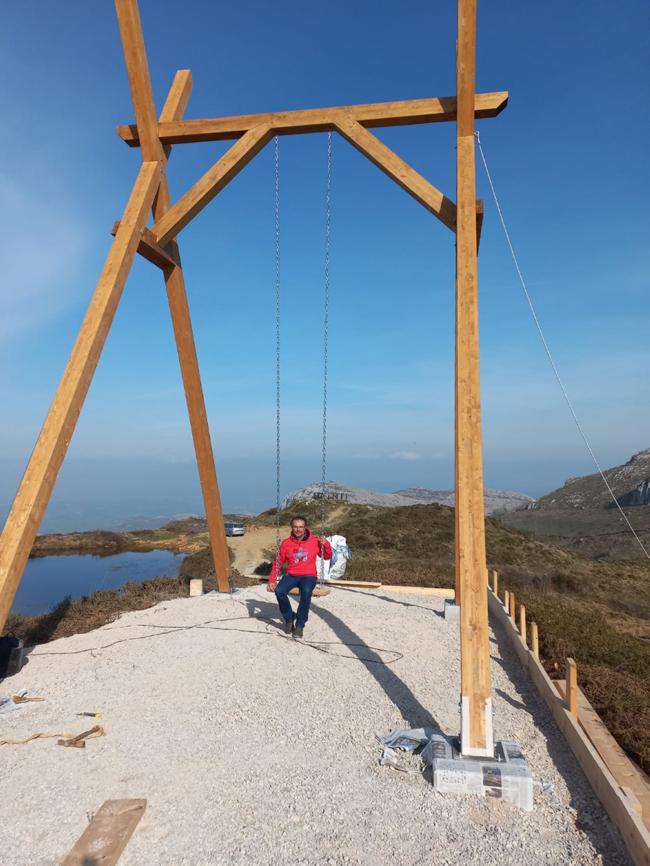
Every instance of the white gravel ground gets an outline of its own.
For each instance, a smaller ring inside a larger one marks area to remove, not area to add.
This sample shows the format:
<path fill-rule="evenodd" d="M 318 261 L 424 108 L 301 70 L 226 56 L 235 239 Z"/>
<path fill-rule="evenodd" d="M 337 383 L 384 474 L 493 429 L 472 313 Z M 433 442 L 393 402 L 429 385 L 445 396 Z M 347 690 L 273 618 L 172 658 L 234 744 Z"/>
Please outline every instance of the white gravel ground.
<path fill-rule="evenodd" d="M 77 711 L 102 711 L 106 737 L 89 741 L 85 750 L 63 749 L 52 739 L 1 747 L 0 863 L 11 866 L 59 864 L 105 799 L 146 797 L 147 809 L 119 864 L 235 866 L 357 864 L 412 866 L 419 864 L 606 864 L 612 866 L 629 863 L 621 838 L 603 811 L 547 711 L 499 635 L 492 638 L 496 737 L 519 740 L 536 779 L 554 784 L 554 793 L 535 792 L 535 811 L 527 814 L 502 801 L 437 794 L 416 756 L 405 762 L 414 772 L 404 773 L 377 765 L 380 751 L 375 737 L 393 728 L 438 725 L 446 733 L 458 733 L 459 657 L 458 629 L 441 618 L 442 600 L 428 596 L 338 590 L 314 602 L 304 644 L 281 635 L 275 599 L 258 587 L 227 596 L 180 599 L 126 615 L 102 629 L 35 648 L 21 673 L 0 683 L 0 692 L 13 694 L 23 689 L 48 699 L 0 717 L 0 738 L 20 739 L 38 731 L 79 733 L 94 722 L 74 716 Z"/>

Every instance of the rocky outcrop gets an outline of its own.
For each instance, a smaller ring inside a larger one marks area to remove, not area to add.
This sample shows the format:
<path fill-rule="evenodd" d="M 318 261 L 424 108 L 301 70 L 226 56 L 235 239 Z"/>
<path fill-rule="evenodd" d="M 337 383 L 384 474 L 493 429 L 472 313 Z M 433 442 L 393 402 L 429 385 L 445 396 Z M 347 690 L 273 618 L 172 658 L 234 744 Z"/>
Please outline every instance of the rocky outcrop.
<path fill-rule="evenodd" d="M 399 490 L 393 493 L 386 493 L 351 487 L 328 480 L 325 487 L 325 498 L 331 501 L 339 501 L 351 504 L 361 504 L 385 507 L 391 507 L 438 503 L 442 505 L 453 506 L 455 501 L 454 491 L 423 488 L 410 488 Z M 496 490 L 485 488 L 485 514 L 490 514 L 500 511 L 522 510 L 530 507 L 535 501 L 532 497 L 517 492 Z M 321 482 L 316 482 L 294 491 L 285 498 L 282 507 L 287 508 L 297 501 L 309 501 L 322 498 L 323 492 Z"/>
<path fill-rule="evenodd" d="M 600 473 L 568 479 L 562 487 L 540 498 L 535 507 L 542 510 L 573 509 L 600 509 L 616 506 L 600 474 Z M 650 505 L 650 448 L 632 456 L 627 463 L 607 470 L 603 473 L 618 503 L 627 506 Z"/>

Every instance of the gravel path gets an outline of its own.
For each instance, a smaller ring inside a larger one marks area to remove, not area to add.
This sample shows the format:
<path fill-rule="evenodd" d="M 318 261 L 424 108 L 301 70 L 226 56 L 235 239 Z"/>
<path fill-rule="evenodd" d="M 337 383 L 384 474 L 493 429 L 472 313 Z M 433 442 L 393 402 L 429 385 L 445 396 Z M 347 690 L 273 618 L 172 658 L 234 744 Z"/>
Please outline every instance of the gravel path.
<path fill-rule="evenodd" d="M 0 862 L 13 866 L 58 864 L 104 799 L 145 796 L 148 807 L 119 865 L 240 866 L 355 864 L 414 866 L 421 864 L 605 864 L 615 866 L 629 862 L 619 835 L 607 818 L 545 708 L 498 634 L 492 637 L 496 737 L 520 741 L 535 778 L 555 786 L 551 794 L 535 788 L 535 810 L 529 814 L 498 800 L 437 795 L 416 756 L 405 760 L 406 773 L 379 766 L 376 736 L 396 727 L 438 725 L 445 733 L 458 733 L 459 652 L 457 629 L 441 617 L 442 600 L 428 596 L 334 590 L 327 598 L 315 600 L 305 635 L 321 649 L 280 634 L 274 598 L 257 586 L 230 597 L 210 596 L 165 602 L 149 610 L 130 613 L 104 628 L 36 648 L 22 672 L 0 684 L 3 693 L 25 690 L 48 699 L 0 717 L 0 737 L 21 738 L 38 731 L 79 733 L 93 721 L 74 717 L 75 712 L 102 710 L 106 737 L 89 741 L 85 750 L 59 748 L 52 739 L 1 747 Z"/>

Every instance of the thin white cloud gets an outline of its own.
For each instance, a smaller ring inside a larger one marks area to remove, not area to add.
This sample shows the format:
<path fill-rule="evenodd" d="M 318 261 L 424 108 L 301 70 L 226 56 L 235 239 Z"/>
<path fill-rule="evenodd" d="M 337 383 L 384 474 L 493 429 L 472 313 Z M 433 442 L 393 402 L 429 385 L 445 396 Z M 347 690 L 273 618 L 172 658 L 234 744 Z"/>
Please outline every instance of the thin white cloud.
<path fill-rule="evenodd" d="M 85 231 L 80 222 L 68 214 L 59 200 L 51 203 L 45 193 L 38 195 L 22 187 L 6 175 L 0 174 L 0 196 L 3 206 L 0 212 L 0 235 L 3 239 L 1 264 L 3 277 L 0 287 L 0 339 L 5 343 L 45 323 L 65 310 L 77 298 L 80 291 L 78 278 L 81 256 L 85 246 Z"/>
<path fill-rule="evenodd" d="M 388 455 L 389 459 L 411 462 L 416 461 L 422 459 L 421 455 L 418 452 L 405 450 L 403 451 L 398 451 Z"/>

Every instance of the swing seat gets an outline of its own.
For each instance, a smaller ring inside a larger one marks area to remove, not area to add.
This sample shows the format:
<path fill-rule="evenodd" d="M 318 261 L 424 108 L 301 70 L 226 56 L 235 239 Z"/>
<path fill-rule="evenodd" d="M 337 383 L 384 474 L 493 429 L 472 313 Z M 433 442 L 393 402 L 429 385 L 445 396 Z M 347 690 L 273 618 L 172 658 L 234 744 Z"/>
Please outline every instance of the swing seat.
<path fill-rule="evenodd" d="M 318 586 L 313 590 L 312 597 L 324 597 L 330 594 L 331 590 L 325 587 L 320 587 Z M 301 591 L 296 587 L 288 592 L 293 596 L 299 596 Z"/>

